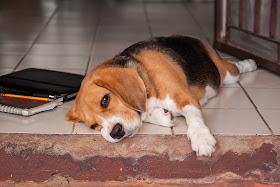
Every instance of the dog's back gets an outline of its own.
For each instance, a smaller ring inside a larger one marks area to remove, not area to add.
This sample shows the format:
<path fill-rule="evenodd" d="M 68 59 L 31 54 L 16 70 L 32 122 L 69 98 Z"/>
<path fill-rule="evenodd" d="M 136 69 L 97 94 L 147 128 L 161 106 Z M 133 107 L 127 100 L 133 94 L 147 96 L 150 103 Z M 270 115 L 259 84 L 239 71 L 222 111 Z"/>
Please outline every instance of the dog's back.
<path fill-rule="evenodd" d="M 220 75 L 218 70 L 215 64 L 211 58 L 208 52 L 203 43 L 199 40 L 194 38 L 183 36 L 173 36 L 169 37 L 157 37 L 152 39 L 137 43 L 124 50 L 120 55 L 125 56 L 139 55 L 142 51 L 146 50 L 150 50 L 159 52 L 169 56 L 174 62 L 180 66 L 184 73 L 187 79 L 190 86 L 206 87 L 207 85 L 212 87 L 216 89 L 220 86 Z"/>

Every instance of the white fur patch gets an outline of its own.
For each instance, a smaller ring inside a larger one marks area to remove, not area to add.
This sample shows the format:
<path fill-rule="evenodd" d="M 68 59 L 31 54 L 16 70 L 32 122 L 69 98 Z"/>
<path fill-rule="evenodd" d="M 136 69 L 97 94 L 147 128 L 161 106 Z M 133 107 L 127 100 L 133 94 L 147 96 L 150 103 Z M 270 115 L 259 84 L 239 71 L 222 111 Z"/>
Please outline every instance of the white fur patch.
<path fill-rule="evenodd" d="M 141 118 L 144 122 L 147 122 L 163 126 L 170 127 L 174 126 L 175 125 L 173 120 L 171 120 L 171 115 L 175 115 L 176 116 L 182 115 L 182 111 L 178 110 L 176 103 L 170 98 L 168 94 L 167 94 L 166 98 L 163 100 L 158 99 L 154 97 L 147 99 L 147 101 L 146 105 L 147 111 L 144 113 L 142 113 Z M 168 110 L 168 112 L 165 112 L 164 109 Z"/>
<path fill-rule="evenodd" d="M 182 112 L 179 110 L 178 109 L 176 103 L 170 98 L 168 94 L 167 94 L 166 98 L 163 100 L 158 99 L 154 97 L 147 99 L 147 105 L 146 103 L 147 109 L 154 108 L 161 108 L 166 109 L 170 111 L 172 111 L 173 115 L 177 116 L 182 115 Z"/>
<path fill-rule="evenodd" d="M 191 141 L 192 150 L 196 151 L 197 156 L 211 156 L 211 154 L 215 151 L 215 147 L 216 141 L 212 134 L 210 132 L 208 128 L 204 123 L 204 121 L 200 110 L 195 107 L 191 105 L 188 105 L 183 108 L 184 115 L 186 119 L 186 121 L 188 125 L 188 129 L 187 134 Z"/>
<path fill-rule="evenodd" d="M 257 68 L 256 62 L 254 60 L 250 59 L 245 59 L 245 60 L 237 62 L 236 65 L 239 70 L 240 73 L 244 73 L 256 70 Z"/>
<path fill-rule="evenodd" d="M 204 98 L 199 101 L 201 106 L 207 103 L 210 98 L 214 97 L 217 93 L 212 87 L 208 86 L 206 86 L 206 93 L 204 97 Z"/>
<path fill-rule="evenodd" d="M 142 125 L 142 121 L 139 119 L 136 120 L 130 123 L 129 123 L 122 118 L 117 116 L 113 116 L 109 118 L 106 118 L 106 119 L 100 116 L 97 117 L 100 117 L 102 120 L 102 126 L 101 133 L 102 135 L 107 141 L 112 142 L 117 142 L 128 136 L 130 137 L 137 133 L 140 126 L 141 127 Z M 110 132 L 111 134 L 113 127 L 118 123 L 119 123 L 123 126 L 125 133 L 124 137 L 123 137 L 120 139 L 115 139 L 110 136 Z"/>
<path fill-rule="evenodd" d="M 223 82 L 223 84 L 230 84 L 235 83 L 239 80 L 240 76 L 241 75 L 233 76 L 228 72 L 227 72 L 226 76 Z"/>
<path fill-rule="evenodd" d="M 146 112 L 146 119 L 143 121 L 147 122 L 163 126 L 168 127 L 173 127 L 175 124 L 171 117 L 172 114 L 168 111 L 167 112 L 162 108 L 156 107 L 152 107 L 154 108 L 148 108 Z"/>

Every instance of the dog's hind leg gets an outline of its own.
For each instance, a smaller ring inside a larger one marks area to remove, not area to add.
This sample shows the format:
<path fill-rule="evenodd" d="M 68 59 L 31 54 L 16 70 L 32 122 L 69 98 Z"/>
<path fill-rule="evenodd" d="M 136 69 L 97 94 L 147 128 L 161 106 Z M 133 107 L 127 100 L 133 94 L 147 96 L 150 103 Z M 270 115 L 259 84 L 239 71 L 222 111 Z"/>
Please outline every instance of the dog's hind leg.
<path fill-rule="evenodd" d="M 254 60 L 250 59 L 245 59 L 245 60 L 237 62 L 236 63 L 224 61 L 226 70 L 226 75 L 223 81 L 223 84 L 231 84 L 236 82 L 239 80 L 241 72 L 242 73 L 244 73 L 256 70 L 257 68 L 256 62 Z"/>
<path fill-rule="evenodd" d="M 256 70 L 257 68 L 256 62 L 252 59 L 246 59 L 242 61 L 240 61 L 235 64 L 239 70 L 240 74 L 243 73 L 250 72 Z"/>
<path fill-rule="evenodd" d="M 215 53 L 213 49 L 208 46 L 209 45 L 204 44 L 211 58 L 217 67 L 221 77 L 221 85 L 224 84 L 231 84 L 236 82 L 239 80 L 240 76 L 241 73 L 245 73 L 251 71 L 253 71 L 257 69 L 257 66 L 255 61 L 251 59 L 247 59 L 234 63 L 235 62 L 226 61 L 222 59 Z"/>

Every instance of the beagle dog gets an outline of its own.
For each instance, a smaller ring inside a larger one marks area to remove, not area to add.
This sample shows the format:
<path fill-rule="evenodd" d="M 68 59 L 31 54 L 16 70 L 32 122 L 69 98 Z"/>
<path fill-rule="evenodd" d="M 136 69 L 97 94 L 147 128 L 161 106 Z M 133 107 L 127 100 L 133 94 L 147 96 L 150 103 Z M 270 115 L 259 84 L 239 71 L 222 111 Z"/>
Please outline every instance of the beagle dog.
<path fill-rule="evenodd" d="M 103 137 L 108 141 L 113 142 L 117 142 L 126 137 L 130 137 L 136 134 L 143 121 L 167 127 L 172 127 L 175 125 L 173 116 L 184 116 L 188 127 L 187 134 L 191 142 L 192 151 L 196 151 L 198 156 L 210 156 L 215 150 L 216 141 L 205 124 L 201 111 L 201 105 L 205 104 L 208 100 L 216 95 L 219 88 L 224 84 L 228 84 L 237 82 L 241 73 L 252 71 L 257 69 L 256 63 L 250 59 L 234 63 L 223 60 L 217 56 L 211 48 L 201 41 L 197 39 L 185 36 L 171 36 L 169 37 L 156 37 L 145 41 L 139 42 L 129 47 L 111 59 L 101 64 L 92 71 L 85 77 L 72 107 L 65 116 L 67 120 L 75 122 L 83 122 L 88 126 L 96 130 L 100 130 Z"/>

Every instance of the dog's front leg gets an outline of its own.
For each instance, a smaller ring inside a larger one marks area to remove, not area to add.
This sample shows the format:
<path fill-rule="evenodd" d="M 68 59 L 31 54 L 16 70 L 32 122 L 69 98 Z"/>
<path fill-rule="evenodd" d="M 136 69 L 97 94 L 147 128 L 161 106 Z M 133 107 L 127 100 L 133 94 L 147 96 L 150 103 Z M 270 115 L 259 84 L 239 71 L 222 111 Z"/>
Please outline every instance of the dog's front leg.
<path fill-rule="evenodd" d="M 192 150 L 195 151 L 198 156 L 211 156 L 211 154 L 215 151 L 215 147 L 216 141 L 215 139 L 208 128 L 205 124 L 202 115 L 201 110 L 196 107 L 192 105 L 185 105 L 187 106 L 183 107 L 182 111 L 186 119 L 186 120 L 188 127 L 187 134 L 191 141 Z"/>
<path fill-rule="evenodd" d="M 174 118 L 171 112 L 167 110 L 160 107 L 151 107 L 153 108 L 148 108 L 146 112 L 145 117 L 143 120 L 145 122 L 153 123 L 154 124 L 163 126 L 168 127 L 173 127 L 175 124 L 173 118 L 174 120 Z"/>

